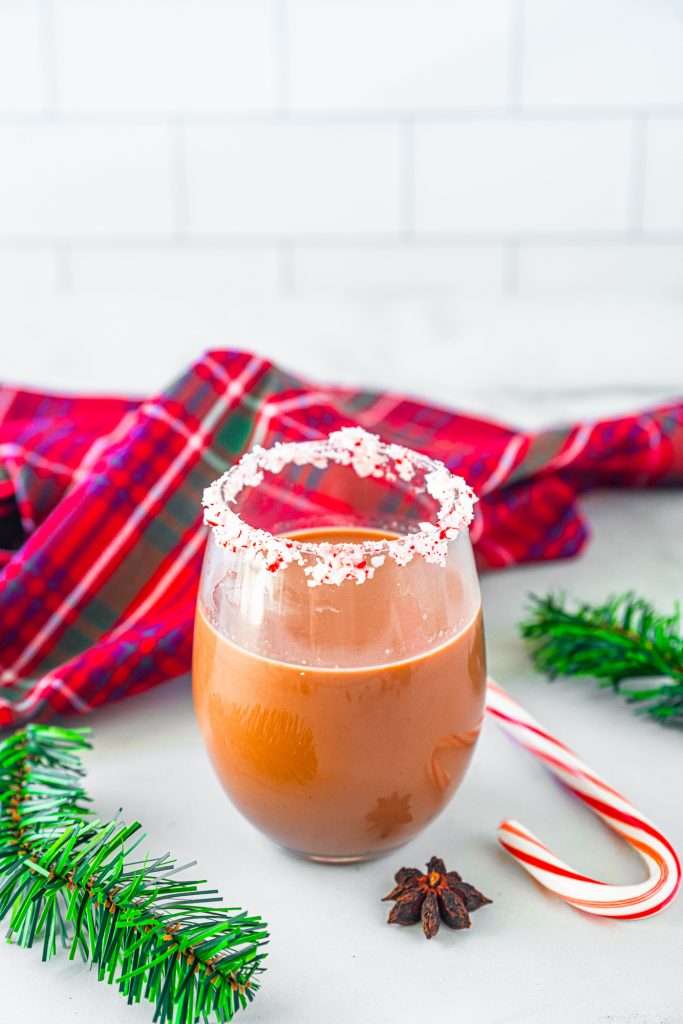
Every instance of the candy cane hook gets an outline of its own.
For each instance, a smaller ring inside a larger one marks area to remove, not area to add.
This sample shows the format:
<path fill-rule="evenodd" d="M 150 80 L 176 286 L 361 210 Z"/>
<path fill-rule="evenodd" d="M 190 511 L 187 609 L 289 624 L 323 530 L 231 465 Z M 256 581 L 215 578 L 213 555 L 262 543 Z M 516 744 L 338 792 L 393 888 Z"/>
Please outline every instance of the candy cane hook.
<path fill-rule="evenodd" d="M 496 682 L 489 678 L 487 692 L 487 708 L 504 731 L 542 761 L 548 770 L 561 780 L 570 791 L 585 803 L 631 846 L 635 849 L 648 867 L 647 881 L 630 885 L 614 885 L 598 881 L 578 872 L 557 857 L 527 829 L 516 821 L 506 819 L 498 828 L 498 841 L 541 885 L 584 912 L 607 917 L 626 919 L 643 918 L 661 912 L 674 898 L 681 883 L 681 866 L 675 850 L 663 834 L 622 796 L 594 773 L 568 748 L 544 729 Z"/>

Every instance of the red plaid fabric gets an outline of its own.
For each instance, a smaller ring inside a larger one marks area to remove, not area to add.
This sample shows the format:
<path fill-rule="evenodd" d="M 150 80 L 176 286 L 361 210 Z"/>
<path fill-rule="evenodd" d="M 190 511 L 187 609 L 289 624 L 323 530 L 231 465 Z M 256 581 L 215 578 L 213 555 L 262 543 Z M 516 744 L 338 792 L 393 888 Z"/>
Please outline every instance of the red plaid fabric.
<path fill-rule="evenodd" d="M 316 387 L 244 352 L 209 352 L 167 390 L 148 401 L 71 397 L 0 388 L 0 726 L 87 710 L 142 691 L 186 672 L 190 665 L 193 613 L 205 535 L 200 516 L 201 490 L 253 443 L 314 438 L 351 422 L 440 459 L 474 486 L 481 499 L 471 531 L 479 563 L 484 569 L 577 554 L 588 535 L 576 504 L 577 494 L 590 488 L 680 485 L 683 481 L 683 402 L 621 418 L 528 434 L 395 395 Z"/>

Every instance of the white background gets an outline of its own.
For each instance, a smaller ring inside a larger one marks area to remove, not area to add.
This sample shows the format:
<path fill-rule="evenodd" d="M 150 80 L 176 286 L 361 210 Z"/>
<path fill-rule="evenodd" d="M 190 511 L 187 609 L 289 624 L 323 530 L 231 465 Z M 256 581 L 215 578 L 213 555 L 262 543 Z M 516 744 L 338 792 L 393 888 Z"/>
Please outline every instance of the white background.
<path fill-rule="evenodd" d="M 681 395 L 683 388 L 683 5 L 677 0 L 392 0 L 0 0 L 0 380 L 56 389 L 155 394 L 207 347 L 249 347 L 315 379 L 394 388 L 527 427 L 622 412 Z M 541 892 L 495 845 L 495 827 L 502 816 L 518 817 L 579 869 L 616 882 L 640 878 L 639 863 L 488 722 L 469 777 L 444 816 L 397 857 L 372 865 L 335 871 L 302 864 L 282 855 L 240 819 L 220 791 L 207 762 L 194 720 L 186 679 L 90 716 L 96 739 L 87 777 L 99 813 L 143 820 L 151 849 L 199 859 L 200 869 L 229 899 L 267 917 L 273 938 L 262 991 L 244 1019 L 259 1024 L 332 1024 L 461 1020 L 473 1024 L 682 1024 L 681 905 L 650 921 L 619 924 L 588 919 Z M 642 721 L 612 695 L 586 682 L 544 683 L 531 669 L 515 631 L 528 591 L 560 586 L 590 600 L 633 586 L 667 609 L 683 595 L 683 497 L 677 492 L 597 494 L 581 502 L 596 532 L 584 556 L 572 562 L 514 569 L 482 580 L 490 667 L 516 697 L 683 846 L 680 734 Z M 128 1008 L 116 993 L 61 956 L 42 966 L 38 952 L 0 949 L 0 1019 L 119 1024 L 150 1021 L 149 1007 Z M 475 915 L 471 932 L 422 941 L 418 930 L 386 928 L 383 896 L 398 865 L 422 863 L 438 852 L 496 901 Z"/>
<path fill-rule="evenodd" d="M 683 287 L 683 5 L 679 0 L 287 0 L 0 0 L 0 294 L 138 290 L 202 301 L 208 294 L 433 291 L 452 294 L 636 292 L 680 296 Z"/>

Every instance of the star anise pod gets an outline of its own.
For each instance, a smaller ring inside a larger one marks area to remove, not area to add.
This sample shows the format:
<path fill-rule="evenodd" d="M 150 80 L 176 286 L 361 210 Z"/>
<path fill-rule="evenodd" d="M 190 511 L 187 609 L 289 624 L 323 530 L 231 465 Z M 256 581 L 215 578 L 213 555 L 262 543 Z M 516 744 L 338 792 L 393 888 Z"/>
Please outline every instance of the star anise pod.
<path fill-rule="evenodd" d="M 492 902 L 471 885 L 462 881 L 461 876 L 455 871 L 447 871 L 443 860 L 433 856 L 428 863 L 426 874 L 415 868 L 401 868 L 395 875 L 396 887 L 383 899 L 396 901 L 388 916 L 388 924 L 412 925 L 421 920 L 425 935 L 429 940 L 438 932 L 440 920 L 453 929 L 469 928 L 471 924 L 469 913 L 484 905 Z"/>

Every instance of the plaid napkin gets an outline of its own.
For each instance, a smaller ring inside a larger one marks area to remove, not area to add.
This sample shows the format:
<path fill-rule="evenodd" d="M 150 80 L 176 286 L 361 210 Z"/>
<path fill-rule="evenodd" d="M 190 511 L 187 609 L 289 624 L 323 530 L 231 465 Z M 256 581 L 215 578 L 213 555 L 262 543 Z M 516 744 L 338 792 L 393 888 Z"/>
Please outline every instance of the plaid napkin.
<path fill-rule="evenodd" d="M 527 433 L 394 395 L 315 386 L 249 353 L 217 350 L 204 356 L 163 393 L 146 401 L 93 397 L 69 397 L 0 388 L 0 726 L 91 709 L 179 676 L 189 670 L 195 597 L 206 532 L 200 521 L 201 490 L 252 444 L 317 437 L 350 422 L 440 459 L 469 481 L 481 498 L 471 531 L 480 568 L 498 568 L 522 562 L 574 556 L 588 537 L 576 503 L 578 494 L 593 487 L 683 484 L 683 402 L 617 419 Z"/>

